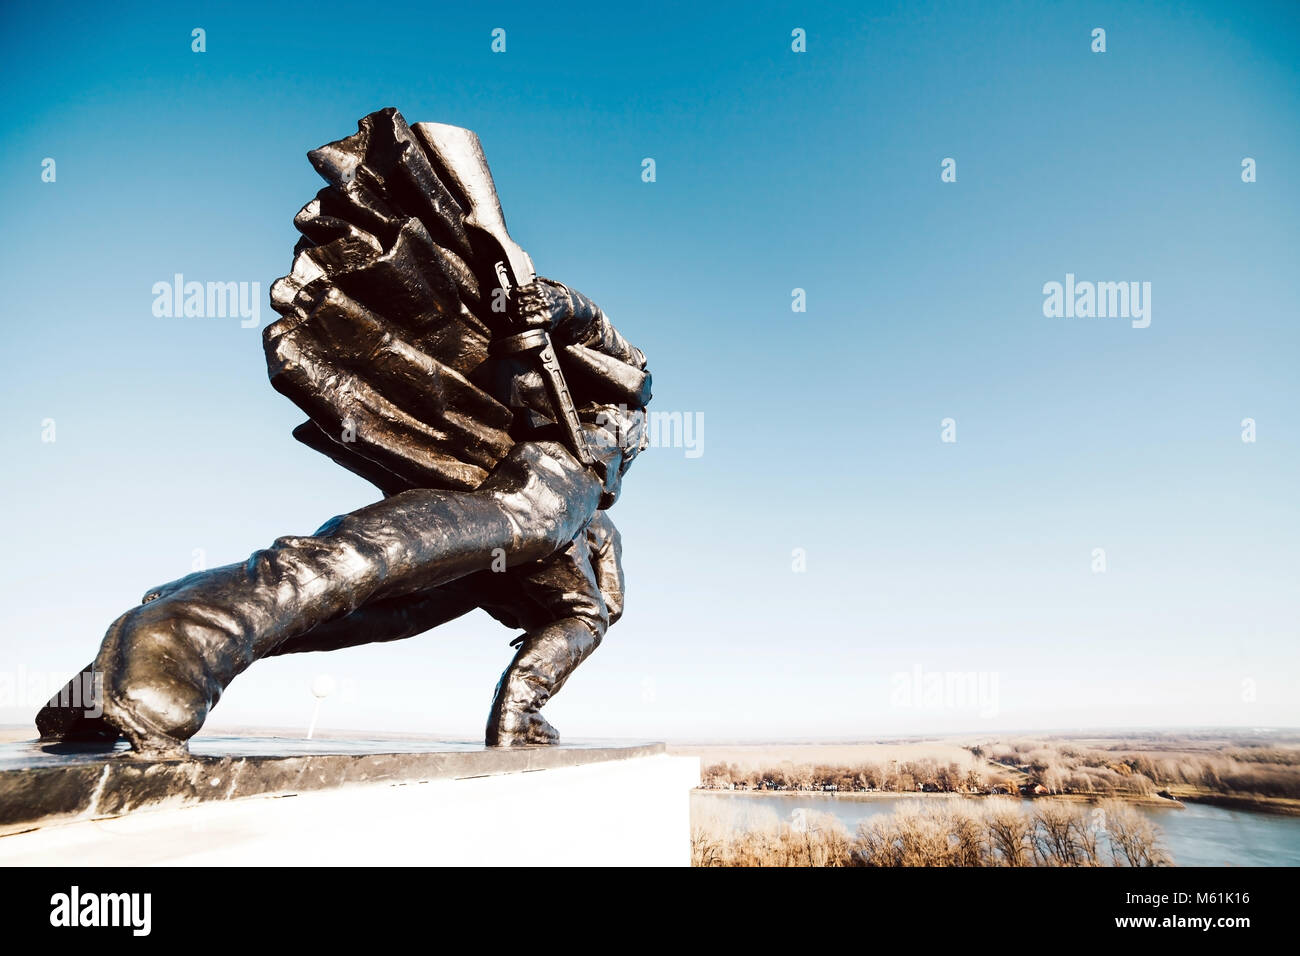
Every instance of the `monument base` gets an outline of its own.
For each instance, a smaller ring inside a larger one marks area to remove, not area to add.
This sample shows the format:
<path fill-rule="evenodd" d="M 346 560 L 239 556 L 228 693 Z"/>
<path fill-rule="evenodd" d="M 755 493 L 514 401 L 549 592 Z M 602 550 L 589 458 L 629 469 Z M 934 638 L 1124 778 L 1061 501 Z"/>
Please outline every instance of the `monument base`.
<path fill-rule="evenodd" d="M 142 761 L 126 756 L 51 755 L 55 760 L 0 761 L 0 865 L 388 865 L 689 865 L 689 792 L 699 781 L 698 759 L 666 755 L 662 744 L 622 746 L 584 745 L 493 752 L 465 745 L 385 753 L 321 753 L 323 740 L 309 754 L 200 756 L 188 761 Z M 55 800 L 40 807 L 42 793 Z"/>

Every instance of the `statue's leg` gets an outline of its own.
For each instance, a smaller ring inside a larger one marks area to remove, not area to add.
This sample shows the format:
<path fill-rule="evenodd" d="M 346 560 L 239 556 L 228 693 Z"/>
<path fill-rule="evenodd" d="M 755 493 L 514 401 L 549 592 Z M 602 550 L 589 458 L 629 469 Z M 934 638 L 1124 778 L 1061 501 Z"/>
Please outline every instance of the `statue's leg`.
<path fill-rule="evenodd" d="M 300 635 L 287 639 L 266 655 L 279 656 L 296 653 L 329 651 L 375 643 L 386 643 L 415 637 L 475 610 L 481 603 L 482 581 L 493 574 L 481 571 L 442 586 L 396 597 L 368 602 L 350 614 L 326 622 Z"/>
<path fill-rule="evenodd" d="M 540 714 L 540 710 L 560 689 L 575 668 L 596 649 L 602 638 L 583 618 L 574 617 L 561 620 L 526 634 L 515 657 L 500 679 L 490 712 L 485 737 L 486 745 L 490 747 L 557 744 L 560 733 Z"/>
<path fill-rule="evenodd" d="M 599 646 L 610 624 L 622 614 L 623 586 L 618 533 L 604 512 L 598 513 L 584 535 L 521 577 L 520 584 L 529 597 L 542 608 L 544 623 L 531 627 L 519 640 L 519 651 L 498 682 L 484 738 L 487 746 L 510 746 L 559 743 L 559 733 L 540 713 L 540 709 L 558 692 L 575 669 Z"/>
<path fill-rule="evenodd" d="M 480 606 L 485 583 L 502 576 L 489 572 L 479 572 L 435 588 L 427 589 L 407 595 L 368 602 L 349 614 L 325 622 L 299 635 L 288 638 L 263 656 L 277 656 L 292 653 L 333 650 L 373 643 L 396 641 L 415 636 L 461 616 Z M 48 740 L 113 743 L 123 735 L 102 717 L 102 679 L 91 662 L 37 715 L 37 726 L 42 738 Z M 174 590 L 181 581 L 146 594 L 146 603 Z"/>
<path fill-rule="evenodd" d="M 326 523 L 313 537 L 284 537 L 242 563 L 197 573 L 159 590 L 153 600 L 127 612 L 110 627 L 93 667 L 103 679 L 103 719 L 125 733 L 137 751 L 176 752 L 199 729 L 226 686 L 254 661 L 289 640 L 375 600 L 384 600 L 443 584 L 488 567 L 501 548 L 512 561 L 533 562 L 568 544 L 594 514 L 601 496 L 601 482 L 556 442 L 518 444 L 478 491 L 410 490 Z"/>

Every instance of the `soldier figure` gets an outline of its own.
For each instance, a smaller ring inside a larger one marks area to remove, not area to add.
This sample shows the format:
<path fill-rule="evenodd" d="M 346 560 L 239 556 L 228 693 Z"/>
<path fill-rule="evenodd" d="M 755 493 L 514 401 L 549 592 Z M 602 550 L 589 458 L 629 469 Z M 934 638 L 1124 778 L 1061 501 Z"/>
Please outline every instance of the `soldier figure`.
<path fill-rule="evenodd" d="M 99 716 L 52 701 L 36 718 L 46 739 L 128 739 L 135 750 L 151 754 L 182 753 L 230 681 L 258 658 L 409 638 L 481 606 L 504 624 L 524 630 L 492 703 L 485 740 L 490 747 L 558 743 L 559 734 L 538 712 L 623 612 L 619 535 L 605 512 L 618 497 L 622 477 L 645 442 L 644 409 L 651 392 L 644 354 L 626 342 L 591 299 L 533 273 L 531 261 L 505 231 L 493 183 L 475 136 L 455 127 L 407 123 L 391 108 L 363 118 L 357 134 L 308 154 L 329 184 L 294 219 L 302 234 L 292 272 L 272 286 L 272 303 L 283 316 L 264 333 L 271 381 L 310 416 L 294 436 L 379 486 L 383 500 L 331 520 L 310 537 L 283 537 L 241 563 L 195 573 L 152 591 L 111 625 L 93 664 Z"/>

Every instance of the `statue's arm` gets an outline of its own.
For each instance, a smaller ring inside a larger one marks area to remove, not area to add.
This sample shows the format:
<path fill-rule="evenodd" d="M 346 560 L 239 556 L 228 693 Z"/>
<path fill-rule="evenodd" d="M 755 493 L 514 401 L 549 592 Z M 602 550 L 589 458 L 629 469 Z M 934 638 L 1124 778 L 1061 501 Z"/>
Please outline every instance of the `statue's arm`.
<path fill-rule="evenodd" d="M 553 280 L 539 277 L 534 283 L 520 288 L 518 308 L 525 314 L 549 328 L 554 339 L 561 344 L 577 344 L 596 350 L 640 369 L 646 368 L 646 355 L 625 339 L 596 303 L 581 293 Z"/>

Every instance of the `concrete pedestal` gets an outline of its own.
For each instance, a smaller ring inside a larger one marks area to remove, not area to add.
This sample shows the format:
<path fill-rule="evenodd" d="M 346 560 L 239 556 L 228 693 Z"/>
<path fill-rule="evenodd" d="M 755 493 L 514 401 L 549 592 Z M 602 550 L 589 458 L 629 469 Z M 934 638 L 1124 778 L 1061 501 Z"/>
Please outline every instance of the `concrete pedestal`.
<path fill-rule="evenodd" d="M 204 756 L 188 761 L 147 762 L 121 756 L 56 755 L 44 764 L 0 758 L 0 865 L 505 865 L 689 865 L 689 792 L 699 781 L 698 759 L 668 756 L 660 744 L 621 746 L 595 745 L 493 752 L 462 744 L 456 750 L 415 748 L 401 753 L 320 753 L 329 742 L 315 742 L 313 754 Z"/>

